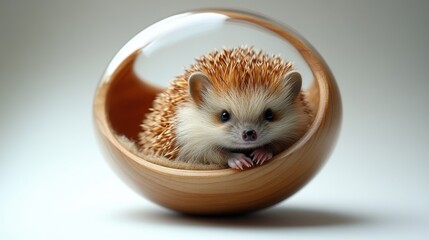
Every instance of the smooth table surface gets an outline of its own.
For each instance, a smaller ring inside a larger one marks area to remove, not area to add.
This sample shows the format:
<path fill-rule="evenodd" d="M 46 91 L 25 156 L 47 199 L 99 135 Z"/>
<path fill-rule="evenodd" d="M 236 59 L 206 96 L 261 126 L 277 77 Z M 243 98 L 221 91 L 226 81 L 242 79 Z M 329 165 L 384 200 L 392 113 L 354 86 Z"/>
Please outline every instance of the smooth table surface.
<path fill-rule="evenodd" d="M 235 2 L 224 1 L 212 2 L 188 1 L 179 4 L 166 1 L 69 1 L 41 1 L 35 2 L 1 1 L 0 6 L 0 160 L 0 239 L 145 239 L 151 237 L 162 239 L 375 239 L 426 239 L 429 235 L 429 173 L 429 107 L 429 82 L 428 77 L 429 43 L 429 4 L 418 1 L 397 2 L 393 1 L 306 1 L 294 2 L 274 1 L 269 4 L 257 1 Z M 111 171 L 102 156 L 95 138 L 92 120 L 92 103 L 94 91 L 106 66 L 120 47 L 142 29 L 163 18 L 189 9 L 215 6 L 239 8 L 263 14 L 291 26 L 304 36 L 324 57 L 336 77 L 342 94 L 344 114 L 343 125 L 337 146 L 327 163 L 311 182 L 291 198 L 274 207 L 256 214 L 233 218 L 198 218 L 180 215 L 153 204 L 133 192 Z"/>

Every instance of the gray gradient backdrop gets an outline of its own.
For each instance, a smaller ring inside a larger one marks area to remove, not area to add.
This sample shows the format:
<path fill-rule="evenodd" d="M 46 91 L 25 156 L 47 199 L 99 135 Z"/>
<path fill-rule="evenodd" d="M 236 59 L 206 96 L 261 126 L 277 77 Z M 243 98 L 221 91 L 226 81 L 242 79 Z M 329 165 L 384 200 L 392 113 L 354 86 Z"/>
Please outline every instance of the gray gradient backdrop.
<path fill-rule="evenodd" d="M 151 237 L 183 239 L 242 239 L 383 239 L 423 239 L 429 235 L 429 195 L 428 191 L 429 149 L 428 139 L 429 101 L 429 25 L 429 1 L 160 1 L 15 1 L 1 0 L 0 8 L 0 239 L 147 239 Z M 291 26 L 303 35 L 324 57 L 337 79 L 342 94 L 344 107 L 344 120 L 339 142 L 331 158 L 318 175 L 304 188 L 290 199 L 273 208 L 244 218 L 222 219 L 197 219 L 178 215 L 155 205 L 136 194 L 118 179 L 103 160 L 94 136 L 91 114 L 93 94 L 102 72 L 119 48 L 137 33 L 154 22 L 179 12 L 202 7 L 230 7 L 259 13 Z"/>

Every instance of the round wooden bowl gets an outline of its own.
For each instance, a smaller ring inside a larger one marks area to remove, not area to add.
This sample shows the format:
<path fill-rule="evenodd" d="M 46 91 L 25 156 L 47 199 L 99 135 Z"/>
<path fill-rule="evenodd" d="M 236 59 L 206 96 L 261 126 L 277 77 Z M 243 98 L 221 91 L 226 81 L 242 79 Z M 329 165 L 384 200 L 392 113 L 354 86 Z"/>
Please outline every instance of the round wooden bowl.
<path fill-rule="evenodd" d="M 314 114 L 314 120 L 308 131 L 299 141 L 264 165 L 241 171 L 231 169 L 213 170 L 191 170 L 175 169 L 158 165 L 148 161 L 146 157 L 137 156 L 118 140 L 117 133 L 135 140 L 140 130 L 140 124 L 155 96 L 161 89 L 153 86 L 138 77 L 133 68 L 135 61 L 143 48 L 154 39 L 149 31 L 143 31 L 126 44 L 114 58 L 108 67 L 95 94 L 93 111 L 97 134 L 113 169 L 135 190 L 154 202 L 166 207 L 183 213 L 211 215 L 246 213 L 271 206 L 289 197 L 306 184 L 320 168 L 330 154 L 336 141 L 340 129 L 342 114 L 340 94 L 333 76 L 323 59 L 303 38 L 288 28 L 261 17 L 242 12 L 223 10 L 202 10 L 175 16 L 175 20 L 182 18 L 190 18 L 197 14 L 220 14 L 227 19 L 250 23 L 269 31 L 288 42 L 297 50 L 309 67 L 314 77 L 312 84 L 306 91 L 307 97 Z"/>

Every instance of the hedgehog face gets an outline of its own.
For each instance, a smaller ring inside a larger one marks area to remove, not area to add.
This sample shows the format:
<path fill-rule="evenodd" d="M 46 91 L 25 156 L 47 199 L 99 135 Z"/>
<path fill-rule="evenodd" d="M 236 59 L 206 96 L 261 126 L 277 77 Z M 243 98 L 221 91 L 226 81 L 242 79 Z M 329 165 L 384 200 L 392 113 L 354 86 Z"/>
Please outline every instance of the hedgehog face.
<path fill-rule="evenodd" d="M 287 101 L 283 94 L 269 95 L 262 90 L 258 92 L 242 93 L 226 92 L 206 97 L 207 101 L 201 111 L 210 116 L 210 132 L 217 132 L 213 135 L 218 136 L 217 145 L 231 149 L 247 149 L 256 148 L 284 138 L 288 134 L 293 131 L 295 124 L 298 120 L 295 108 L 293 102 Z"/>
<path fill-rule="evenodd" d="M 226 89 L 219 91 L 212 86 L 210 81 L 205 75 L 198 73 L 191 75 L 189 83 L 190 89 L 190 94 L 197 107 L 192 111 L 196 111 L 191 115 L 198 116 L 194 131 L 202 131 L 201 138 L 223 148 L 232 149 L 253 149 L 268 144 L 273 141 L 284 140 L 293 134 L 294 127 L 299 119 L 294 103 L 296 97 L 299 93 L 301 88 L 301 78 L 299 74 L 294 71 L 286 75 L 284 84 L 274 87 L 275 91 L 267 89 L 262 86 L 253 86 L 246 89 Z"/>

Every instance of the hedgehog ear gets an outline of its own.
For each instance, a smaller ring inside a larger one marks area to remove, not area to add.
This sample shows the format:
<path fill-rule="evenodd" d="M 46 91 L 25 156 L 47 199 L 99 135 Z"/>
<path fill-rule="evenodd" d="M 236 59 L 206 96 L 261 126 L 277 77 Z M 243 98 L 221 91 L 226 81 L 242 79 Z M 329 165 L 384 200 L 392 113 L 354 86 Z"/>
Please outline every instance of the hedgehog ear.
<path fill-rule="evenodd" d="M 287 96 L 291 99 L 295 99 L 299 94 L 301 90 L 302 84 L 302 78 L 300 73 L 296 71 L 291 71 L 286 74 L 284 78 L 285 85 L 289 92 L 289 96 Z"/>
<path fill-rule="evenodd" d="M 188 77 L 189 88 L 189 92 L 192 98 L 197 105 L 199 105 L 204 101 L 203 97 L 204 95 L 212 85 L 210 81 L 206 75 L 200 72 L 196 72 L 192 74 L 191 74 L 189 78 Z"/>

